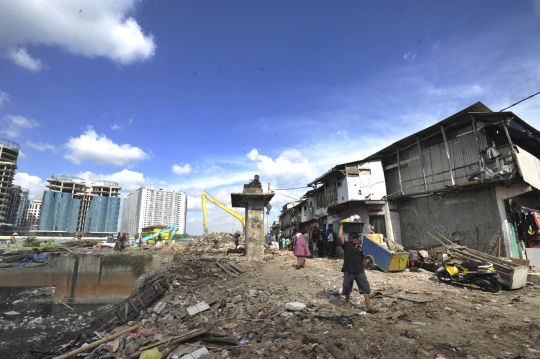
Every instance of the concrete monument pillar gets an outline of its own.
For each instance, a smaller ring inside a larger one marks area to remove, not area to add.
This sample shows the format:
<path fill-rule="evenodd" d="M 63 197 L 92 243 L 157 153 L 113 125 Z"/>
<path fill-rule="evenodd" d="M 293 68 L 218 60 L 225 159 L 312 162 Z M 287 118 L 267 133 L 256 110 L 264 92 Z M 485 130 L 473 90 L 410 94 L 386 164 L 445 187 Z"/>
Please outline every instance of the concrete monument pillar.
<path fill-rule="evenodd" d="M 248 184 L 244 184 L 244 189 L 242 193 L 231 193 L 231 201 L 233 207 L 238 207 L 245 208 L 245 218 L 246 222 L 244 234 L 245 238 L 245 254 L 248 256 L 254 256 L 263 255 L 265 242 L 264 235 L 264 210 L 274 195 L 273 193 L 264 193 L 258 175 L 255 175 L 253 180 Z"/>

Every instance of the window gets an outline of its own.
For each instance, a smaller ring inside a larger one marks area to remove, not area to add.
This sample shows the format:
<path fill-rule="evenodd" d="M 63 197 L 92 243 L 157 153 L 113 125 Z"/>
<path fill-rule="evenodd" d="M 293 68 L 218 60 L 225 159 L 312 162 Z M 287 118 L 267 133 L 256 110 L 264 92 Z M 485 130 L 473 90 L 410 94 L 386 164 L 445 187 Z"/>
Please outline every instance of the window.
<path fill-rule="evenodd" d="M 346 165 L 345 168 L 346 176 L 358 176 L 359 172 L 358 167 L 358 165 Z"/>
<path fill-rule="evenodd" d="M 386 231 L 385 220 L 384 216 L 370 216 L 369 219 L 371 228 L 373 232 L 382 234 L 386 239 Z"/>

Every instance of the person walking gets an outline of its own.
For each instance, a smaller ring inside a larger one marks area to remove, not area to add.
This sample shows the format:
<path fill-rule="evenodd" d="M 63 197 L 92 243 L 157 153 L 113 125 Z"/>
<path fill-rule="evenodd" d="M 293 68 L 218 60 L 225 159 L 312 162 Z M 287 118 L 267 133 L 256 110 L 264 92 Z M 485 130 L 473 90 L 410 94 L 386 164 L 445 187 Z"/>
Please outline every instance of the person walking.
<path fill-rule="evenodd" d="M 345 243 L 343 236 L 343 222 L 341 221 L 338 235 L 340 243 L 343 248 L 344 254 L 344 261 L 342 271 L 344 273 L 343 288 L 343 294 L 345 295 L 346 303 L 345 302 L 346 309 L 351 309 L 350 297 L 353 287 L 353 282 L 357 283 L 359 293 L 364 295 L 366 306 L 366 312 L 371 313 L 377 312 L 371 307 L 370 300 L 370 286 L 365 271 L 365 257 L 359 245 L 359 235 L 356 233 L 349 233 L 349 240 Z"/>
<path fill-rule="evenodd" d="M 319 258 L 323 258 L 324 256 L 324 242 L 322 237 L 321 239 L 321 234 L 319 229 L 318 227 L 314 227 L 313 234 L 312 232 L 313 242 L 316 244 Z"/>
<path fill-rule="evenodd" d="M 235 250 L 238 248 L 239 242 L 240 233 L 237 231 L 234 236 Z"/>
<path fill-rule="evenodd" d="M 303 240 L 303 236 L 301 233 L 297 233 L 296 238 L 297 236 L 297 238 L 294 250 L 294 254 L 297 258 L 297 269 L 304 268 L 305 268 L 305 258 L 311 256 L 307 243 Z"/>
<path fill-rule="evenodd" d="M 334 238 L 332 230 L 330 228 L 328 229 L 327 230 L 327 238 L 329 254 L 329 259 L 333 259 L 333 258 L 335 254 L 334 242 Z"/>
<path fill-rule="evenodd" d="M 116 240 L 114 249 L 117 250 L 122 251 L 122 236 L 119 231 L 117 238 L 116 239 Z"/>

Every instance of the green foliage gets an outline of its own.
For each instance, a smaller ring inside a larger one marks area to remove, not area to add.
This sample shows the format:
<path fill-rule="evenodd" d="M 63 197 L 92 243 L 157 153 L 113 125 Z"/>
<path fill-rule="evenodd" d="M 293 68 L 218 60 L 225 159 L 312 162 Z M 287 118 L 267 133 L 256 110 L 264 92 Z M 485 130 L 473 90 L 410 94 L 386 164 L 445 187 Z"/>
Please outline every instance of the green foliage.
<path fill-rule="evenodd" d="M 39 240 L 34 236 L 29 236 L 23 241 L 22 246 L 25 247 L 40 247 L 41 244 Z"/>
<path fill-rule="evenodd" d="M 101 262 L 103 267 L 126 266 L 131 267 L 133 275 L 137 277 L 145 273 L 145 267 L 152 263 L 152 255 L 136 255 L 118 254 L 115 255 L 104 256 Z"/>

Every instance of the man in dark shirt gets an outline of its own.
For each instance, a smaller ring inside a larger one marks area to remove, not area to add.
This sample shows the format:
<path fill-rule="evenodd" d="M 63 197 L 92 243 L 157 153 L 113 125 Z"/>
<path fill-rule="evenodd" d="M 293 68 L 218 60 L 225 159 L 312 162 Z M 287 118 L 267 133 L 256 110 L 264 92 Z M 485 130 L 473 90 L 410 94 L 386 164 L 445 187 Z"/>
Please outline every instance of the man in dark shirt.
<path fill-rule="evenodd" d="M 237 250 L 239 243 L 240 233 L 238 232 L 237 231 L 234 235 L 235 250 L 236 248 Z"/>
<path fill-rule="evenodd" d="M 344 272 L 343 289 L 343 294 L 345 294 L 346 302 L 346 308 L 351 309 L 350 297 L 353 287 L 353 282 L 356 281 L 358 287 L 359 293 L 364 295 L 366 306 L 366 311 L 369 313 L 373 313 L 376 311 L 370 307 L 370 286 L 364 271 L 365 268 L 364 255 L 359 245 L 359 235 L 356 233 L 349 233 L 349 242 L 345 242 L 343 236 L 343 224 L 341 221 L 338 237 L 344 252 L 344 263 L 341 271 Z"/>

